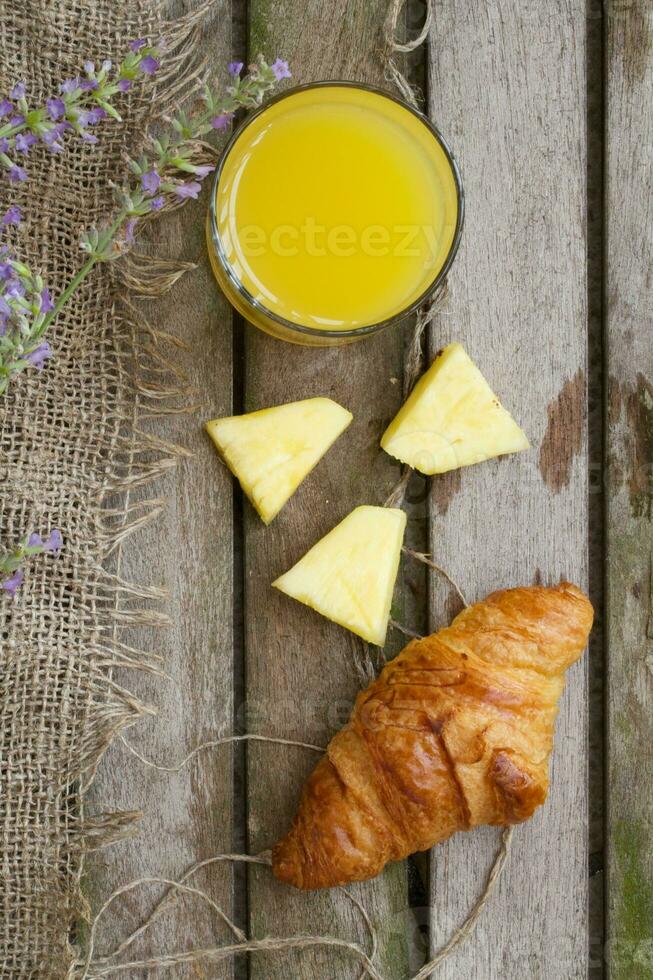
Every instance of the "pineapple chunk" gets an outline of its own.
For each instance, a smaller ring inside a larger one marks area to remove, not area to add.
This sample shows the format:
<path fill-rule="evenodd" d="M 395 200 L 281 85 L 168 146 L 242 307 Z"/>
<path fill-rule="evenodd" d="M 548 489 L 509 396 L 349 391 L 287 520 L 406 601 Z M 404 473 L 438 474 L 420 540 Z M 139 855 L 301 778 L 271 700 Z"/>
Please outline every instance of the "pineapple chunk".
<path fill-rule="evenodd" d="M 266 525 L 270 523 L 297 488 L 352 420 L 352 414 L 330 398 L 317 397 L 257 411 L 244 415 L 213 420 L 206 424 L 206 429 L 228 467 L 238 479 L 243 489 Z"/>
<path fill-rule="evenodd" d="M 331 531 L 314 545 L 300 561 L 273 583 L 274 587 L 309 606 L 324 616 L 345 627 L 369 642 L 380 646 L 384 646 L 406 522 L 406 514 L 398 509 L 370 506 L 358 506 Z"/>
<path fill-rule="evenodd" d="M 460 344 L 454 342 L 443 350 L 418 382 L 410 395 L 383 435 L 380 445 L 387 453 L 428 476 L 480 462 L 493 457 L 530 448 L 527 437 L 508 412 L 503 408 L 478 369 Z"/>

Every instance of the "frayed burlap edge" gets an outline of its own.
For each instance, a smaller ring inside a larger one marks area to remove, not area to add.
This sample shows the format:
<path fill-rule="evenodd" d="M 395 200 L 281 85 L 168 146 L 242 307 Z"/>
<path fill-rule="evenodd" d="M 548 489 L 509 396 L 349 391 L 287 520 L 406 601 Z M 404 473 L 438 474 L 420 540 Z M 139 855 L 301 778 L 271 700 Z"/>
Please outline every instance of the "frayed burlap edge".
<path fill-rule="evenodd" d="M 180 342 L 149 324 L 138 299 L 163 295 L 191 265 L 150 259 L 134 253 L 114 264 L 96 268 L 49 332 L 55 356 L 42 373 L 27 372 L 11 387 L 0 408 L 0 537 L 10 543 L 26 531 L 60 527 L 65 540 L 61 558 L 31 562 L 23 589 L 0 605 L 0 837 L 2 841 L 2 873 L 0 877 L 0 974 L 13 980 L 73 977 L 79 958 L 79 924 L 91 918 L 82 883 L 86 854 L 134 833 L 138 812 L 87 814 L 84 799 L 106 749 L 122 730 L 155 711 L 115 680 L 116 668 L 164 673 L 158 656 L 123 641 L 124 627 L 166 626 L 170 619 L 157 608 L 165 592 L 126 581 L 112 571 L 111 556 L 127 537 L 158 517 L 165 503 L 156 496 L 130 504 L 128 491 L 156 480 L 187 452 L 143 430 L 147 418 L 193 410 L 187 385 L 171 354 Z M 176 21 L 164 21 L 165 0 L 130 0 L 117 6 L 108 0 L 29 0 L 6 11 L 0 26 L 0 89 L 24 78 L 33 101 L 45 99 L 88 58 L 121 57 L 134 37 L 165 38 L 166 52 L 155 83 L 145 80 L 128 95 L 124 127 L 106 125 L 96 149 L 72 141 L 65 154 L 32 153 L 29 162 L 30 182 L 18 188 L 2 184 L 0 204 L 19 203 L 26 215 L 16 248 L 58 292 L 84 259 L 77 245 L 80 232 L 91 223 L 100 224 L 111 214 L 109 179 L 120 182 L 125 171 L 124 154 L 136 155 L 147 126 L 178 108 L 192 93 L 206 67 L 197 59 L 199 23 L 215 2 L 207 0 Z M 211 154 L 210 146 L 196 145 L 198 161 Z"/>
<path fill-rule="evenodd" d="M 125 360 L 125 395 L 121 408 L 125 432 L 117 441 L 98 519 L 98 534 L 104 545 L 104 561 L 133 533 L 160 517 L 166 501 L 155 496 L 129 505 L 129 491 L 155 481 L 190 453 L 181 446 L 167 442 L 140 428 L 150 418 L 195 411 L 186 377 L 169 354 L 184 344 L 176 337 L 152 326 L 144 309 L 133 300 L 158 298 L 165 295 L 185 273 L 195 268 L 193 263 L 163 259 L 139 253 L 137 247 L 110 268 L 115 290 L 112 312 L 116 329 L 116 346 Z M 156 707 L 145 704 L 110 678 L 114 668 L 127 668 L 166 676 L 159 656 L 146 648 L 126 645 L 121 638 L 123 628 L 169 626 L 169 616 L 155 608 L 129 608 L 129 599 L 162 601 L 169 597 L 165 590 L 140 585 L 100 569 L 105 591 L 120 598 L 97 625 L 111 631 L 97 649 L 106 656 L 103 666 L 108 696 L 90 728 L 91 746 L 79 769 L 80 858 L 76 884 L 81 920 L 91 924 L 93 917 L 82 887 L 86 854 L 138 833 L 139 811 L 116 812 L 97 818 L 85 817 L 84 800 L 107 748 L 122 731 L 145 716 L 156 714 Z M 196 56 L 200 39 L 199 24 L 219 0 L 205 0 L 196 9 L 170 22 L 163 19 L 167 0 L 158 0 L 149 7 L 154 36 L 165 38 L 166 51 L 152 103 L 157 115 L 149 120 L 152 126 L 188 101 L 206 72 L 207 64 Z M 208 144 L 197 141 L 193 162 L 210 162 L 216 153 Z M 68 980 L 78 975 L 81 950 L 72 946 Z M 183 207 L 183 202 L 168 201 L 158 215 Z M 115 508 L 104 505 L 117 497 L 125 502 Z"/>

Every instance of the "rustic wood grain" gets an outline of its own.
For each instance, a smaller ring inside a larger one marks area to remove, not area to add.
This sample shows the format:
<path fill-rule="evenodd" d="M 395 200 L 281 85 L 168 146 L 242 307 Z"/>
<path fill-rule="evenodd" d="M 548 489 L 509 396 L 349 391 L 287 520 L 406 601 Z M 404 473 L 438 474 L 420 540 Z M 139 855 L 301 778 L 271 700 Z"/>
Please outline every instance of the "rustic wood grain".
<path fill-rule="evenodd" d="M 606 4 L 606 296 L 607 394 L 606 417 L 607 515 L 607 757 L 608 804 L 607 811 L 607 960 L 610 980 L 653 979 L 653 665 L 653 260 L 651 254 L 653 215 L 651 192 L 653 176 L 653 2 Z"/>
<path fill-rule="evenodd" d="M 247 504 L 245 513 L 246 665 L 250 727 L 322 744 L 347 720 L 360 679 L 355 666 L 362 652 L 357 638 L 270 588 L 270 582 L 293 563 L 357 503 L 382 504 L 399 473 L 396 464 L 377 449 L 383 429 L 400 404 L 403 338 L 399 330 L 345 348 L 320 350 L 285 345 L 245 326 L 246 410 L 318 394 L 332 397 L 354 413 L 354 422 L 269 528 L 264 527 Z M 289 0 L 282 5 L 255 0 L 250 3 L 250 51 L 289 59 L 295 83 L 324 78 L 354 79 L 384 84 L 380 56 L 381 28 L 386 12 L 386 0 L 338 0 L 329 4 Z M 250 878 L 250 916 L 254 934 L 323 934 L 366 939 L 359 914 L 338 892 L 300 895 L 272 881 L 268 873 L 254 870 Z M 253 853 L 274 843 L 289 826 L 303 781 L 316 760 L 300 750 L 256 745 L 248 748 L 249 847 Z M 389 977 L 406 975 L 407 890 L 405 865 L 398 865 L 373 882 L 351 890 L 365 901 L 381 937 L 380 962 Z M 253 959 L 249 967 L 253 978 L 353 978 L 358 970 L 348 956 L 321 950 Z"/>
<path fill-rule="evenodd" d="M 161 348 L 187 374 L 190 402 L 198 405 L 196 412 L 153 419 L 144 427 L 162 438 L 193 453 L 154 485 L 131 493 L 130 504 L 155 495 L 166 499 L 166 509 L 157 522 L 124 541 L 120 556 L 120 573 L 125 579 L 167 587 L 171 596 L 164 608 L 175 624 L 166 630 L 138 630 L 124 640 L 159 653 L 170 679 L 117 672 L 116 679 L 157 709 L 157 715 L 127 732 L 128 739 L 144 756 L 162 765 L 174 765 L 199 743 L 232 731 L 233 615 L 233 556 L 232 481 L 202 429 L 204 420 L 232 412 L 232 310 L 216 286 L 207 259 L 204 238 L 207 187 L 201 199 L 158 221 L 147 234 L 148 250 L 159 257 L 198 262 L 162 301 L 139 303 L 155 328 L 172 333 L 188 346 L 189 352 Z M 144 875 L 178 878 L 195 862 L 232 849 L 232 754 L 229 747 L 206 751 L 176 775 L 147 769 L 116 741 L 104 759 L 91 794 L 90 807 L 105 810 L 143 810 L 139 837 L 121 842 L 93 858 L 89 871 L 89 888 L 95 908 L 116 887 Z M 195 899 L 185 899 L 129 951 L 144 956 L 215 944 L 232 936 L 213 911 Z M 115 904 L 101 931 L 100 952 L 112 948 L 144 919 L 163 890 L 149 885 Z M 225 3 L 203 25 L 203 49 L 217 75 L 230 58 L 230 4 Z M 232 870 L 220 864 L 196 875 L 189 883 L 202 889 L 230 915 L 232 903 Z M 219 980 L 233 975 L 233 963 L 211 965 L 210 976 Z M 172 16 L 194 7 L 192 3 L 175 4 Z M 141 407 L 157 410 L 156 401 Z"/>
<path fill-rule="evenodd" d="M 587 527 L 585 181 L 585 6 L 561 0 L 512 4 L 443 0 L 435 5 L 430 54 L 430 111 L 451 143 L 461 165 L 468 204 L 462 249 L 450 278 L 453 293 L 448 312 L 432 329 L 431 354 L 448 341 L 461 341 L 533 441 L 531 451 L 434 479 L 430 505 L 433 555 L 456 578 L 471 601 L 498 587 L 566 578 L 587 585 Z M 478 977 L 487 980 L 586 978 L 588 969 L 587 898 L 586 663 L 571 669 L 557 729 L 549 802 L 528 825 L 515 829 L 511 860 L 471 939 L 439 968 L 438 978 Z M 453 839 L 432 852 L 432 945 L 437 949 L 463 920 L 481 890 L 498 843 L 498 832 L 489 828 Z M 433 581 L 432 627 L 442 625 L 458 608 L 455 596 L 439 582 Z"/>

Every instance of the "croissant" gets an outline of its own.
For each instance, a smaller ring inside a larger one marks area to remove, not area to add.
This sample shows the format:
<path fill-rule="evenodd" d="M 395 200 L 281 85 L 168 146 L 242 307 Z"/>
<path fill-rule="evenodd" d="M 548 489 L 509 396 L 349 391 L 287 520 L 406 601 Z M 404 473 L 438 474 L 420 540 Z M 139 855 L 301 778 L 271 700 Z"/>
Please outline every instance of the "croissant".
<path fill-rule="evenodd" d="M 588 598 L 575 586 L 564 582 L 556 587 L 518 588 L 496 592 L 460 613 L 449 627 L 423 639 L 410 642 L 369 687 L 358 696 L 350 721 L 331 741 L 324 756 L 306 782 L 292 829 L 273 849 L 273 871 L 277 878 L 301 889 L 324 888 L 375 877 L 387 863 L 429 848 L 456 833 L 482 824 L 503 825 L 524 822 L 546 800 L 554 726 L 566 669 L 580 657 L 592 626 L 593 610 Z"/>

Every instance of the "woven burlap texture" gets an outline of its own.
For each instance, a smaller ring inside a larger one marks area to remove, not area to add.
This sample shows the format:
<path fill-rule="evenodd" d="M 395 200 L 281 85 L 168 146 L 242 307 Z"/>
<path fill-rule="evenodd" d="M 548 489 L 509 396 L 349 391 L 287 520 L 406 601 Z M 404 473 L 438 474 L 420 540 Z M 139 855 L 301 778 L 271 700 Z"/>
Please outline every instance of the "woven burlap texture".
<path fill-rule="evenodd" d="M 154 512 L 154 507 L 130 513 L 121 502 L 124 490 L 149 480 L 172 463 L 176 451 L 135 433 L 134 423 L 152 397 L 161 408 L 161 371 L 148 353 L 148 339 L 117 300 L 115 267 L 98 266 L 57 320 L 48 338 L 56 354 L 42 372 L 23 372 L 0 404 L 0 547 L 11 547 L 26 531 L 61 529 L 65 543 L 61 556 L 34 559 L 14 601 L 0 597 L 0 973 L 3 978 L 65 978 L 73 968 L 79 924 L 86 914 L 80 883 L 85 852 L 120 836 L 130 815 L 84 816 L 84 792 L 110 739 L 145 709 L 111 678 L 113 665 L 148 666 L 147 654 L 120 644 L 119 626 L 149 617 L 129 608 L 129 599 L 149 592 L 119 580 L 107 570 L 107 557 L 126 534 Z M 57 293 L 81 265 L 80 232 L 109 215 L 112 208 L 110 181 L 122 178 L 125 150 L 134 153 L 142 142 L 146 123 L 178 97 L 180 80 L 188 77 L 194 16 L 164 26 L 159 3 L 135 0 L 0 0 L 0 93 L 6 93 L 17 80 L 25 80 L 31 104 L 42 103 L 64 79 L 78 74 L 85 60 L 122 59 L 132 38 L 157 38 L 163 29 L 170 46 L 158 82 L 139 85 L 120 105 L 125 122 L 105 124 L 96 148 L 71 139 L 64 154 L 51 154 L 40 148 L 28 157 L 29 182 L 17 188 L 0 182 L 0 210 L 9 203 L 21 204 L 26 219 L 15 239 L 17 250 Z"/>

